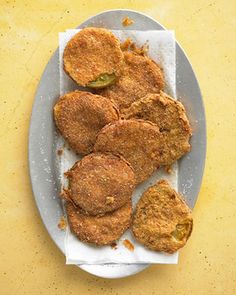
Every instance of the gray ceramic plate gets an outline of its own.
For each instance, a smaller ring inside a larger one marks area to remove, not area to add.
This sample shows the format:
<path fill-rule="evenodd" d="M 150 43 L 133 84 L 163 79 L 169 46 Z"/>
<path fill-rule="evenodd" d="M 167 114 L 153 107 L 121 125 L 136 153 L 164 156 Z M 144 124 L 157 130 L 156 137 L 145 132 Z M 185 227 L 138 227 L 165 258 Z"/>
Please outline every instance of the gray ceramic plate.
<path fill-rule="evenodd" d="M 55 165 L 55 143 L 56 133 L 52 113 L 52 109 L 55 102 L 59 95 L 59 85 L 58 50 L 56 50 L 46 67 L 41 79 L 38 87 L 32 112 L 31 122 L 29 136 L 29 164 L 32 187 L 36 203 L 43 221 L 50 235 L 58 247 L 65 253 L 64 244 L 64 237 L 65 233 L 57 228 L 58 222 L 63 213 L 61 204 L 58 194 L 59 189 L 58 185 L 57 172 Z M 201 184 L 204 167 L 206 148 L 206 135 L 205 116 L 203 103 L 198 83 L 190 63 L 180 46 L 176 42 L 177 85 L 177 95 L 186 107 L 187 111 L 189 115 L 194 134 L 191 141 L 192 149 L 189 154 L 179 161 L 179 168 L 178 189 L 180 193 L 184 194 L 189 205 L 193 208 L 197 198 Z M 122 25 L 122 19 L 127 16 L 134 20 L 134 24 L 126 29 L 141 30 L 164 30 L 164 27 L 151 18 L 141 13 L 129 10 L 114 10 L 101 13 L 89 19 L 78 27 L 81 28 L 89 26 L 102 27 L 110 29 L 124 29 Z M 146 264 L 135 264 L 127 265 L 108 264 L 104 265 L 80 265 L 80 268 L 92 274 L 106 278 L 118 278 L 128 276 L 137 273 L 149 266 Z"/>

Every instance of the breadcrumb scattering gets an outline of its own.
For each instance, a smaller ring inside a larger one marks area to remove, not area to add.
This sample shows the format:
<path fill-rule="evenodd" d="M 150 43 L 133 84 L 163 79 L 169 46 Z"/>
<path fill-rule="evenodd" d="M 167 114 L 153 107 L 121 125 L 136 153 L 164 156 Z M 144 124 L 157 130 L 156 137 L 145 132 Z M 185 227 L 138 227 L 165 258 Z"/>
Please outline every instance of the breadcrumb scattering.
<path fill-rule="evenodd" d="M 64 216 L 63 215 L 60 219 L 59 223 L 58 224 L 58 228 L 62 230 L 65 230 L 67 226 L 67 222 Z"/>
<path fill-rule="evenodd" d="M 134 250 L 134 245 L 127 239 L 126 238 L 123 242 L 123 245 L 129 250 L 133 252 Z"/>
<path fill-rule="evenodd" d="M 129 26 L 133 24 L 134 22 L 135 21 L 131 19 L 127 16 L 128 17 L 123 18 L 122 23 L 122 25 L 126 27 L 127 26 Z"/>
<path fill-rule="evenodd" d="M 57 151 L 57 155 L 60 156 L 63 154 L 63 150 L 62 149 L 58 149 Z"/>
<path fill-rule="evenodd" d="M 112 249 L 116 250 L 118 247 L 116 242 L 114 242 L 110 245 Z"/>
<path fill-rule="evenodd" d="M 129 38 L 128 38 L 123 42 L 121 44 L 121 50 L 124 51 L 131 51 L 139 55 L 143 56 L 147 55 L 149 49 L 149 45 L 150 44 L 146 43 L 141 46 L 140 47 L 136 45 L 134 41 Z"/>

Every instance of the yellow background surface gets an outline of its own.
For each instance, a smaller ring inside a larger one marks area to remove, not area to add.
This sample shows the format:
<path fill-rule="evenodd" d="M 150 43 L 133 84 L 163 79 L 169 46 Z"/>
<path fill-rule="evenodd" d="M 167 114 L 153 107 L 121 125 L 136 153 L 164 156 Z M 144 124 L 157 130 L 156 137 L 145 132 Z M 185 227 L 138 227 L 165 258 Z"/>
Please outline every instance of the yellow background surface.
<path fill-rule="evenodd" d="M 135 1 L 61 1 L 38 0 L 32 1 L 0 1 L 0 138 L 1 142 L 0 153 L 0 178 L 1 182 L 0 197 L 0 295 L 16 294 L 141 294 L 236 294 L 236 168 L 236 50 L 236 1 L 183 1 L 151 1 L 147 0 Z M 195 227 L 191 238 L 186 246 L 180 253 L 179 264 L 175 266 L 155 265 L 132 277 L 116 280 L 105 280 L 90 275 L 73 266 L 66 266 L 63 254 L 59 251 L 43 226 L 33 198 L 28 174 L 27 153 L 27 139 L 31 110 L 37 85 L 46 64 L 58 45 L 58 32 L 70 28 L 74 28 L 89 17 L 102 11 L 116 8 L 126 8 L 138 10 L 152 16 L 167 28 L 175 30 L 177 39 L 185 50 L 193 66 L 199 81 L 205 103 L 208 129 L 208 146 L 206 166 L 203 183 L 197 204 L 194 210 Z"/>

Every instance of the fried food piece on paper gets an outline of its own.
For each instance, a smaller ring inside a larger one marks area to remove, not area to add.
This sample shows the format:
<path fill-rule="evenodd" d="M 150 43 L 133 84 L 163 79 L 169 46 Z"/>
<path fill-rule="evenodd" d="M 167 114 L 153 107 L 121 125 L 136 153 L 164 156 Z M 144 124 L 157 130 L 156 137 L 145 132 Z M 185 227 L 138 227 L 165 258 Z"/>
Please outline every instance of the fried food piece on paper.
<path fill-rule="evenodd" d="M 127 119 L 135 118 L 138 119 L 148 120 L 156 124 L 159 128 L 161 133 L 162 139 L 162 148 L 161 152 L 162 154 L 160 164 L 169 166 L 188 152 L 189 152 L 191 147 L 189 142 L 191 135 L 191 128 L 186 113 L 185 109 L 183 105 L 180 101 L 174 99 L 162 91 L 158 94 L 149 94 L 137 101 L 132 104 L 125 112 L 124 117 Z"/>
<path fill-rule="evenodd" d="M 54 116 L 55 122 L 60 132 L 75 152 L 84 155 L 90 153 L 93 148 L 97 134 L 105 125 L 119 119 L 119 111 L 113 103 L 106 98 L 87 92 L 79 91 L 75 91 L 66 94 L 60 98 L 54 107 Z"/>
<path fill-rule="evenodd" d="M 132 212 L 131 200 L 122 207 L 112 212 L 107 213 L 102 216 L 92 216 L 85 214 L 83 210 L 79 207 L 75 207 L 71 202 L 66 202 L 66 208 L 67 216 L 71 231 L 77 236 L 79 240 L 99 246 L 107 245 L 112 244 L 120 238 L 124 232 L 128 229 L 130 225 Z"/>
<path fill-rule="evenodd" d="M 99 152 L 109 152 L 114 154 L 123 156 L 131 165 L 133 168 L 135 173 L 137 184 L 147 179 L 159 166 L 160 153 L 159 152 L 161 146 L 159 129 L 156 124 L 146 121 L 133 119 L 131 120 L 120 120 L 107 125 L 98 134 L 94 147 L 94 151 Z"/>
<path fill-rule="evenodd" d="M 148 248 L 155 251 L 160 251 L 170 253 L 174 253 L 185 245 L 192 231 L 193 221 L 191 211 L 190 209 L 180 195 L 170 186 L 168 182 L 164 180 L 160 180 L 157 184 L 151 187 L 143 194 L 138 203 L 132 221 L 132 231 L 136 240 Z"/>
<path fill-rule="evenodd" d="M 120 76 L 123 65 L 123 54 L 120 47 L 120 43 L 113 33 L 106 29 L 102 28 L 89 27 L 83 29 L 73 36 L 66 46 L 63 55 L 64 70 L 71 78 L 81 86 L 85 86 L 93 88 L 102 88 L 114 83 L 115 79 Z"/>
<path fill-rule="evenodd" d="M 139 99 L 149 93 L 157 93 L 164 88 L 164 79 L 162 71 L 160 67 L 152 60 L 147 56 L 143 56 L 127 50 L 124 54 L 125 64 L 124 69 L 122 75 L 116 82 L 116 83 L 105 89 L 101 90 L 100 94 L 110 99 L 115 102 L 122 113 L 127 108 L 135 101 Z"/>
<path fill-rule="evenodd" d="M 123 206 L 123 205 L 131 200 L 133 191 L 135 187 L 135 175 L 132 168 L 128 162 L 122 158 L 111 154 L 92 153 L 79 161 L 66 173 L 69 181 L 69 188 L 67 192 L 67 198 L 71 199 L 73 203 L 80 207 L 90 215 L 101 215 L 115 210 Z"/>

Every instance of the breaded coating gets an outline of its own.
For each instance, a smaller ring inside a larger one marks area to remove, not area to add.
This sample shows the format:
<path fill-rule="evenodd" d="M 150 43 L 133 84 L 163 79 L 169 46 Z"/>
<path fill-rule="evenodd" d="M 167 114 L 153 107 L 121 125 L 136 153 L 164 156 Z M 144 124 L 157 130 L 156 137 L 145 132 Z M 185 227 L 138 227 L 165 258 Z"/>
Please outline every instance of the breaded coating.
<path fill-rule="evenodd" d="M 116 83 L 105 89 L 101 90 L 101 95 L 109 98 L 115 102 L 122 113 L 126 108 L 127 108 L 135 101 L 146 95 L 148 93 L 157 93 L 164 88 L 164 80 L 162 71 L 158 65 L 152 60 L 149 57 L 136 54 L 137 53 L 126 51 L 128 52 L 124 52 L 125 64 L 124 70 L 122 75 Z"/>
<path fill-rule="evenodd" d="M 102 129 L 98 135 L 94 147 L 94 151 L 107 152 L 112 152 L 110 153 L 121 155 L 130 163 L 134 170 L 136 178 L 136 182 L 139 183 L 148 178 L 159 166 L 160 135 L 159 128 L 153 123 L 147 121 L 134 119 L 132 120 L 120 120 L 113 123 L 109 124 Z"/>
<path fill-rule="evenodd" d="M 108 29 L 88 27 L 83 29 L 74 36 L 66 45 L 63 56 L 64 68 L 65 72 L 77 83 L 82 86 L 88 86 L 89 83 L 97 80 L 102 74 L 110 74 L 119 77 L 123 64 L 123 54 L 120 48 L 120 42 Z"/>
<path fill-rule="evenodd" d="M 171 188 L 167 181 L 161 179 L 157 184 L 151 187 L 143 194 L 138 203 L 133 217 L 132 226 L 132 230 L 135 237 L 139 242 L 148 248 L 155 251 L 160 251 L 169 253 L 173 253 L 185 245 L 192 231 L 193 221 L 190 209 L 180 195 L 175 190 Z"/>
<path fill-rule="evenodd" d="M 71 231 L 83 242 L 91 243 L 99 246 L 111 244 L 118 240 L 122 235 L 130 226 L 132 210 L 131 201 L 129 201 L 122 207 L 115 211 L 106 214 L 102 216 L 94 216 L 86 215 L 82 209 L 74 206 L 71 202 L 66 202 L 66 208 L 67 216 Z"/>
<path fill-rule="evenodd" d="M 191 128 L 186 113 L 185 109 L 182 103 L 172 98 L 165 93 L 161 91 L 160 94 L 149 94 L 137 101 L 132 104 L 125 112 L 124 117 L 128 119 L 134 118 L 148 120 L 156 124 L 160 129 L 162 137 L 161 159 L 160 164 L 163 165 L 170 165 L 180 158 L 186 153 L 190 151 L 190 145 L 189 141 L 191 136 Z"/>
<path fill-rule="evenodd" d="M 76 163 L 66 174 L 69 181 L 69 188 L 67 192 L 67 198 L 69 198 L 78 206 L 91 215 L 101 215 L 107 212 L 113 211 L 121 207 L 126 203 L 131 200 L 132 194 L 135 187 L 135 175 L 131 166 L 126 160 L 118 156 L 110 154 L 92 153 Z"/>
<path fill-rule="evenodd" d="M 87 92 L 79 91 L 75 91 L 66 94 L 60 98 L 54 107 L 54 118 L 57 126 L 61 134 L 67 141 L 71 147 L 76 153 L 84 155 L 90 153 L 93 148 L 97 134 L 105 125 L 119 119 L 119 112 L 113 103 L 106 98 Z"/>

